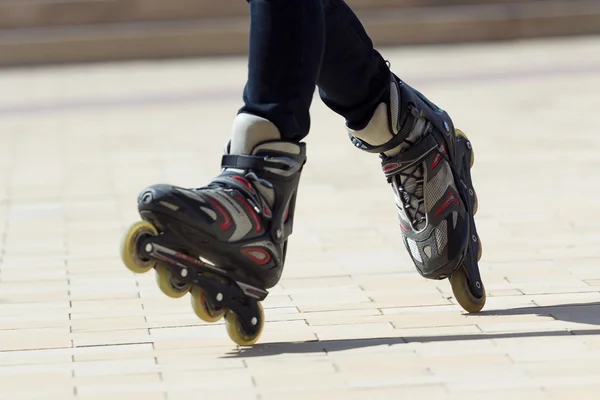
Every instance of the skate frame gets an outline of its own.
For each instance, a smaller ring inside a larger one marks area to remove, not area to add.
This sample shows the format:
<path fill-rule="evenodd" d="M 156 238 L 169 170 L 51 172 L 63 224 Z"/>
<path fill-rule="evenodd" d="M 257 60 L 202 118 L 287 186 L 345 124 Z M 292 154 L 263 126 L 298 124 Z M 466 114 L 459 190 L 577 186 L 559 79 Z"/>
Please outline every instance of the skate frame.
<path fill-rule="evenodd" d="M 203 289 L 210 304 L 217 308 L 224 308 L 233 312 L 239 316 L 246 332 L 250 334 L 256 333 L 260 327 L 256 322 L 259 315 L 258 302 L 263 300 L 269 295 L 267 291 L 258 288 L 233 279 L 226 271 L 208 264 L 202 261 L 168 248 L 158 243 L 162 235 L 151 237 L 142 237 L 137 243 L 139 256 L 158 261 L 166 264 L 173 276 L 183 283 L 197 286 Z M 208 272 L 219 277 L 205 276 Z"/>

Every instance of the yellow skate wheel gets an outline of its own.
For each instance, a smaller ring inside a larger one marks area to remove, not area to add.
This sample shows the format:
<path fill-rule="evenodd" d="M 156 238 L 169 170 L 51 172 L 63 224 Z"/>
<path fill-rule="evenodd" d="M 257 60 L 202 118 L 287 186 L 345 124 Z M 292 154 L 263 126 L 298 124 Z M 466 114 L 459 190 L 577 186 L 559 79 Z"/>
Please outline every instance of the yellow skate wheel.
<path fill-rule="evenodd" d="M 461 137 L 470 142 L 470 141 L 466 134 L 462 131 L 458 129 L 456 129 L 455 128 L 456 136 Z M 475 153 L 472 147 L 471 148 L 471 162 L 470 167 L 472 168 L 475 162 Z"/>
<path fill-rule="evenodd" d="M 218 321 L 225 315 L 226 309 L 222 308 L 215 311 L 209 304 L 206 298 L 206 294 L 203 289 L 197 286 L 193 286 L 191 290 L 191 301 L 192 307 L 196 315 L 204 322 L 213 323 Z"/>
<path fill-rule="evenodd" d="M 482 257 L 482 243 L 480 238 L 478 234 L 477 238 L 478 242 L 478 252 L 477 261 L 480 261 Z"/>
<path fill-rule="evenodd" d="M 173 298 L 181 298 L 190 291 L 191 285 L 187 284 L 183 284 L 179 285 L 173 278 L 173 276 L 169 268 L 161 263 L 156 266 L 156 280 L 157 284 L 162 292 L 167 296 Z"/>
<path fill-rule="evenodd" d="M 229 311 L 225 314 L 226 326 L 227 332 L 232 341 L 241 346 L 252 346 L 257 342 L 264 328 L 264 312 L 261 304 L 259 302 L 258 305 L 259 314 L 256 318 L 256 324 L 259 324 L 259 330 L 254 334 L 250 334 L 246 333 L 238 315 L 231 311 Z"/>
<path fill-rule="evenodd" d="M 452 274 L 449 280 L 451 284 L 452 290 L 457 301 L 464 310 L 470 313 L 477 313 L 483 309 L 486 301 L 485 287 L 482 285 L 483 296 L 481 298 L 477 298 L 469 291 L 467 275 L 464 268 L 460 268 Z"/>
<path fill-rule="evenodd" d="M 158 231 L 153 225 L 146 221 L 140 221 L 131 225 L 122 237 L 120 249 L 121 258 L 126 267 L 134 273 L 145 273 L 152 269 L 156 264 L 156 262 L 152 260 L 146 260 L 139 257 L 137 250 L 137 244 L 139 239 L 145 236 L 158 236 Z"/>

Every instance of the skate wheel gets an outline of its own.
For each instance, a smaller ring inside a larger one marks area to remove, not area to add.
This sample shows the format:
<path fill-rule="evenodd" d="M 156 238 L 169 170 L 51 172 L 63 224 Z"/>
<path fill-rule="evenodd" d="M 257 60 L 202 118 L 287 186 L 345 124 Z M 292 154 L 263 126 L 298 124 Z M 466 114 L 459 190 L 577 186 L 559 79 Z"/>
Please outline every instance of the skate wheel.
<path fill-rule="evenodd" d="M 227 332 L 232 341 L 241 346 L 251 346 L 256 343 L 262 333 L 264 325 L 264 312 L 261 303 L 257 303 L 259 314 L 256 318 L 256 324 L 258 324 L 259 328 L 255 334 L 248 334 L 245 330 L 237 314 L 229 310 L 225 315 L 226 325 Z"/>
<path fill-rule="evenodd" d="M 477 261 L 480 261 L 482 257 L 482 243 L 480 238 L 478 234 L 477 238 L 478 240 L 478 252 Z"/>
<path fill-rule="evenodd" d="M 140 274 L 145 273 L 152 269 L 156 264 L 155 260 L 147 259 L 143 259 L 138 255 L 137 244 L 139 239 L 145 236 L 158 236 L 158 231 L 153 225 L 146 221 L 138 221 L 130 226 L 128 230 L 124 234 L 121 240 L 121 246 L 120 250 L 121 258 L 125 266 L 132 272 Z"/>
<path fill-rule="evenodd" d="M 470 142 L 470 141 L 466 134 L 462 131 L 458 129 L 455 129 L 456 135 L 456 136 L 461 137 Z M 471 160 L 470 167 L 472 168 L 475 162 L 475 153 L 472 147 L 471 148 Z"/>
<path fill-rule="evenodd" d="M 177 282 L 173 277 L 171 270 L 164 264 L 160 263 L 161 264 L 156 265 L 156 280 L 157 284 L 162 292 L 167 296 L 173 298 L 181 298 L 190 291 L 192 285 Z"/>
<path fill-rule="evenodd" d="M 480 298 L 476 298 L 471 292 L 468 286 L 468 279 L 464 268 L 460 268 L 452 274 L 449 280 L 451 284 L 452 290 L 457 301 L 464 310 L 470 313 L 477 313 L 483 309 L 486 301 L 486 296 L 485 289 L 482 282 L 483 296 Z"/>
<path fill-rule="evenodd" d="M 202 321 L 212 323 L 219 321 L 225 314 L 226 310 L 225 308 L 214 309 L 207 300 L 206 294 L 202 288 L 195 286 L 191 289 L 191 301 L 192 307 L 195 313 Z"/>

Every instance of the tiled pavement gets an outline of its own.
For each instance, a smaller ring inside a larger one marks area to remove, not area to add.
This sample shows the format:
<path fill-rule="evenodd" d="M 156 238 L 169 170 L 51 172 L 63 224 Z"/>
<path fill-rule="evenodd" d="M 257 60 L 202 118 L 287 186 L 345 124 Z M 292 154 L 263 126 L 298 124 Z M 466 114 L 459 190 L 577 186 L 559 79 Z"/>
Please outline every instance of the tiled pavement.
<path fill-rule="evenodd" d="M 485 399 L 593 399 L 600 387 L 600 146 L 597 111 L 600 105 L 600 37 L 525 43 L 384 51 L 397 72 L 446 109 L 474 143 L 477 159 L 473 173 L 481 204 L 477 219 L 484 246 L 482 272 L 489 295 L 485 313 L 466 316 L 454 300 L 447 282 L 425 281 L 413 271 L 400 240 L 391 192 L 380 173 L 377 157 L 356 151 L 345 136 L 341 120 L 315 99 L 312 134 L 308 138 L 309 161 L 303 176 L 295 227 L 284 277 L 265 302 L 267 323 L 259 346 L 240 350 L 229 341 L 223 325 L 206 325 L 195 318 L 187 299 L 171 300 L 159 293 L 152 274 L 136 276 L 120 265 L 117 246 L 123 227 L 137 219 L 135 197 L 146 184 L 169 182 L 185 186 L 203 184 L 218 172 L 220 154 L 239 102 L 246 62 L 240 59 L 143 63 L 1 71 L 0 113 L 0 399 L 188 399 L 192 398 L 247 399 L 462 399 L 470 395 Z"/>

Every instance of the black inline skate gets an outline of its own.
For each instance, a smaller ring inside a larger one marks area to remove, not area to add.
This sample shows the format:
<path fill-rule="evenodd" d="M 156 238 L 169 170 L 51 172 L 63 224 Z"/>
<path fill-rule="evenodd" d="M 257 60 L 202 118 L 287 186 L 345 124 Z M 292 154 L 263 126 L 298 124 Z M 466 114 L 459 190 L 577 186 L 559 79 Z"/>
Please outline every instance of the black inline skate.
<path fill-rule="evenodd" d="M 453 292 L 459 304 L 468 312 L 478 312 L 484 307 L 486 296 L 478 265 L 483 252 L 474 220 L 478 205 L 471 178 L 470 170 L 474 162 L 474 155 L 471 143 L 464 133 L 454 128 L 453 123 L 447 113 L 426 99 L 423 95 L 392 75 L 389 94 L 384 102 L 379 105 L 370 121 L 364 126 L 354 126 L 347 122 L 350 137 L 355 146 L 368 152 L 380 153 L 384 173 L 394 192 L 404 243 L 418 271 L 423 277 L 436 280 L 449 278 Z"/>
<path fill-rule="evenodd" d="M 281 276 L 286 256 L 287 240 L 292 231 L 296 194 L 302 168 L 306 161 L 305 144 L 281 141 L 277 128 L 267 120 L 241 113 L 236 119 L 233 135 L 222 159 L 222 172 L 209 185 L 196 189 L 186 189 L 164 184 L 154 185 L 142 191 L 138 199 L 138 210 L 143 221 L 135 223 L 125 234 L 122 242 L 121 253 L 124 264 L 134 273 L 144 273 L 154 268 L 159 288 L 168 296 L 178 298 L 191 291 L 192 307 L 199 318 L 207 322 L 216 322 L 225 316 L 227 332 L 234 342 L 243 346 L 250 346 L 258 340 L 264 326 L 264 314 L 260 302 L 266 298 L 268 289 L 276 285 Z"/>

